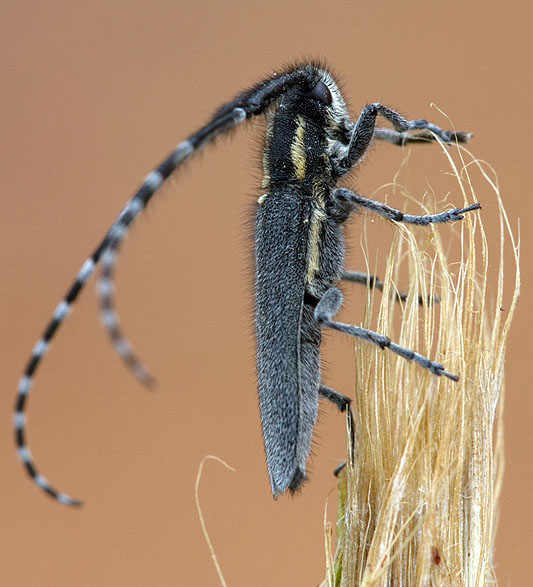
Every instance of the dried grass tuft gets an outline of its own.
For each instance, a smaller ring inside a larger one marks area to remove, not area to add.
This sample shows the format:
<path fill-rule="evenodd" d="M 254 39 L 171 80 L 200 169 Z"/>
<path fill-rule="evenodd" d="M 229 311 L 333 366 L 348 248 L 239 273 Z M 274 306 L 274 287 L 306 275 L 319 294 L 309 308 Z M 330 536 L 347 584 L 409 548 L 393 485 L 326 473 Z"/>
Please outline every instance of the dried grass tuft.
<path fill-rule="evenodd" d="M 490 264 L 500 264 L 489 272 L 489 243 L 483 227 L 483 212 L 470 214 L 452 227 L 410 228 L 397 224 L 388 256 L 382 296 L 369 291 L 364 326 L 389 335 L 395 342 L 443 362 L 448 372 L 460 375 L 459 383 L 436 377 L 417 366 L 365 343 L 356 345 L 355 434 L 355 453 L 339 483 L 339 510 L 336 528 L 336 554 L 332 552 L 331 530 L 326 522 L 326 579 L 322 586 L 495 585 L 493 554 L 503 462 L 503 378 L 506 341 L 519 293 L 519 243 L 512 231 L 500 197 L 496 176 L 490 165 L 474 158 L 466 148 L 441 148 L 458 189 L 454 189 L 453 204 L 466 205 L 479 201 L 488 209 L 495 204 L 500 220 L 499 255 L 491 250 Z M 409 274 L 408 300 L 402 304 L 393 301 L 397 276 Z M 510 244 L 511 270 L 504 280 L 504 245 Z M 441 303 L 418 305 L 419 296 L 428 301 L 437 296 Z M 491 234 L 491 248 L 498 244 Z M 504 296 L 504 284 L 511 292 Z"/>

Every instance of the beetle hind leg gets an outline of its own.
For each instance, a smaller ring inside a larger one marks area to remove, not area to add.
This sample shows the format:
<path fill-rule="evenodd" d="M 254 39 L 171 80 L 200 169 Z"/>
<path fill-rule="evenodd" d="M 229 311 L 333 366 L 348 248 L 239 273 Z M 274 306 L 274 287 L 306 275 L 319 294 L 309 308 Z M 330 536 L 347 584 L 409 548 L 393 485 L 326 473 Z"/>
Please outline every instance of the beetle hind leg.
<path fill-rule="evenodd" d="M 354 429 L 355 425 L 353 413 L 351 406 L 352 399 L 322 384 L 319 386 L 319 395 L 336 405 L 340 412 L 345 412 L 347 418 L 350 437 L 350 455 L 351 461 L 353 464 L 353 460 L 355 451 L 355 436 Z M 347 464 L 345 462 L 334 470 L 335 477 L 340 471 Z"/>
<path fill-rule="evenodd" d="M 346 324 L 332 320 L 334 316 L 340 308 L 342 303 L 342 293 L 336 288 L 332 287 L 325 293 L 316 307 L 314 313 L 315 319 L 322 325 L 366 341 L 376 345 L 383 349 L 387 349 L 407 360 L 415 362 L 420 366 L 429 370 L 436 376 L 444 376 L 454 381 L 458 381 L 458 376 L 448 373 L 442 364 L 432 361 L 416 352 L 405 348 L 393 342 L 386 336 L 362 327 Z"/>
<path fill-rule="evenodd" d="M 332 389 L 322 384 L 321 384 L 319 388 L 319 395 L 323 397 L 333 403 L 338 408 L 341 413 L 346 411 L 346 409 L 350 407 L 351 403 L 351 398 L 347 397 Z"/>

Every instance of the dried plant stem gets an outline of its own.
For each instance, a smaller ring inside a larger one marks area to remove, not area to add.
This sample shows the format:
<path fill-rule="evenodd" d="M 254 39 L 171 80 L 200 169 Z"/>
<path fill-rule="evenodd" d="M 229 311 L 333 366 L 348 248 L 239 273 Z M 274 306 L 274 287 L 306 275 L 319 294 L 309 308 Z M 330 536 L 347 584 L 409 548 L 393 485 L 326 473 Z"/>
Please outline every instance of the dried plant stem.
<path fill-rule="evenodd" d="M 203 472 L 203 468 L 207 460 L 214 460 L 225 466 L 225 467 L 235 473 L 235 469 L 218 457 L 213 455 L 206 455 L 202 460 L 199 467 L 195 485 L 195 500 L 198 514 L 202 529 L 203 534 L 209 549 L 213 563 L 217 572 L 221 586 L 223 587 L 227 587 L 227 584 L 225 580 L 215 552 L 215 550 L 209 536 L 200 504 L 199 491 L 200 480 Z"/>
<path fill-rule="evenodd" d="M 442 361 L 448 371 L 460 375 L 459 383 L 439 378 L 389 353 L 364 344 L 356 346 L 355 431 L 356 444 L 353 465 L 348 462 L 340 487 L 336 553 L 333 558 L 330 539 L 326 539 L 327 576 L 323 586 L 364 586 L 491 585 L 496 584 L 492 561 L 503 461 L 503 372 L 506 341 L 519 292 L 519 247 L 504 210 L 493 170 L 485 163 L 473 158 L 466 149 L 441 150 L 460 189 L 454 191 L 454 205 L 461 194 L 466 205 L 480 200 L 489 210 L 495 198 L 500 217 L 499 265 L 494 281 L 489 269 L 489 247 L 482 223 L 483 213 L 468 215 L 460 225 L 423 230 L 397 225 L 389 252 L 378 316 L 373 319 L 379 298 L 369 291 L 364 326 L 385 333 L 402 345 Z M 396 277 L 409 273 L 409 297 L 403 306 L 393 302 Z M 505 243 L 511 243 L 511 264 L 514 277 L 503 273 Z M 441 302 L 418 305 L 419 296 L 429 301 L 437 296 Z M 504 297 L 504 284 L 513 292 Z M 476 177 L 476 194 L 471 175 Z"/>

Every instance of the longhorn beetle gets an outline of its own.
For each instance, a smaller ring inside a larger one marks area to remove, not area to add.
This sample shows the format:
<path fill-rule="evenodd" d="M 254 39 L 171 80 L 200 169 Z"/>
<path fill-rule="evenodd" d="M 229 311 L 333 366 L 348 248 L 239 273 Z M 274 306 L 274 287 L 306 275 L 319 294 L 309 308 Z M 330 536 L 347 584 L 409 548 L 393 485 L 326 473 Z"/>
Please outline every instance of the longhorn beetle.
<path fill-rule="evenodd" d="M 306 468 L 320 395 L 331 401 L 344 412 L 351 400 L 322 384 L 319 351 L 322 327 L 331 328 L 377 345 L 430 370 L 435 375 L 458 380 L 440 364 L 396 344 L 384 335 L 359 327 L 332 320 L 342 303 L 341 293 L 335 286 L 341 279 L 381 288 L 382 284 L 371 276 L 344 269 L 343 223 L 360 208 L 366 208 L 387 219 L 424 226 L 461 220 L 464 213 L 479 209 L 479 204 L 431 215 L 413 216 L 335 185 L 360 162 L 373 139 L 382 139 L 401 146 L 416 141 L 466 142 L 471 134 L 447 132 L 424 120 L 407 120 L 395 111 L 377 102 L 364 107 L 355 123 L 351 121 L 339 87 L 325 68 L 317 63 L 304 63 L 275 74 L 242 93 L 219 109 L 208 123 L 178 145 L 160 165 L 149 174 L 90 257 L 86 260 L 33 350 L 18 387 L 14 418 L 15 437 L 19 456 L 26 470 L 40 488 L 61 503 L 74 506 L 82 503 L 56 490 L 37 470 L 26 442 L 25 406 L 36 371 L 53 337 L 98 263 L 102 263 L 102 276 L 99 282 L 103 320 L 117 351 L 142 381 L 150 383 L 150 375 L 134 355 L 121 333 L 113 302 L 113 278 L 118 249 L 131 224 L 170 175 L 203 146 L 247 120 L 265 113 L 267 122 L 263 159 L 263 194 L 258 199 L 255 224 L 255 320 L 259 401 L 267 464 L 273 496 L 299 489 L 306 476 Z M 378 114 L 390 123 L 392 128 L 375 127 Z"/>

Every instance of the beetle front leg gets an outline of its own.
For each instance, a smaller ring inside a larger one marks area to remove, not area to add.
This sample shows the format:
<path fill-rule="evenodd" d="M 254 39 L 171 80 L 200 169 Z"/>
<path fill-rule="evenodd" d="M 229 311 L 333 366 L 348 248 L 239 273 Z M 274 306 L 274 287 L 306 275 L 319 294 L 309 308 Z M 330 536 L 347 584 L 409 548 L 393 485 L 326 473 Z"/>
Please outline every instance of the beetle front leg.
<path fill-rule="evenodd" d="M 379 127 L 374 130 L 374 139 L 380 140 L 384 140 L 398 146 L 402 146 L 413 143 L 422 143 L 433 142 L 441 137 L 428 130 L 418 133 L 414 133 L 407 131 L 397 131 L 392 129 Z M 473 136 L 472 133 L 449 131 L 444 131 L 448 136 L 448 142 L 466 143 Z"/>
<path fill-rule="evenodd" d="M 364 107 L 357 121 L 353 127 L 347 150 L 344 156 L 337 161 L 336 166 L 339 177 L 349 171 L 363 156 L 367 150 L 373 138 L 384 139 L 394 144 L 402 145 L 410 141 L 430 140 L 435 136 L 444 143 L 459 142 L 466 142 L 472 135 L 468 133 L 458 133 L 450 131 L 446 131 L 424 119 L 408 120 L 397 112 L 379 103 L 373 103 Z M 393 129 L 376 129 L 376 119 L 379 114 L 392 124 Z M 408 133 L 417 130 L 424 132 L 413 135 Z"/>

